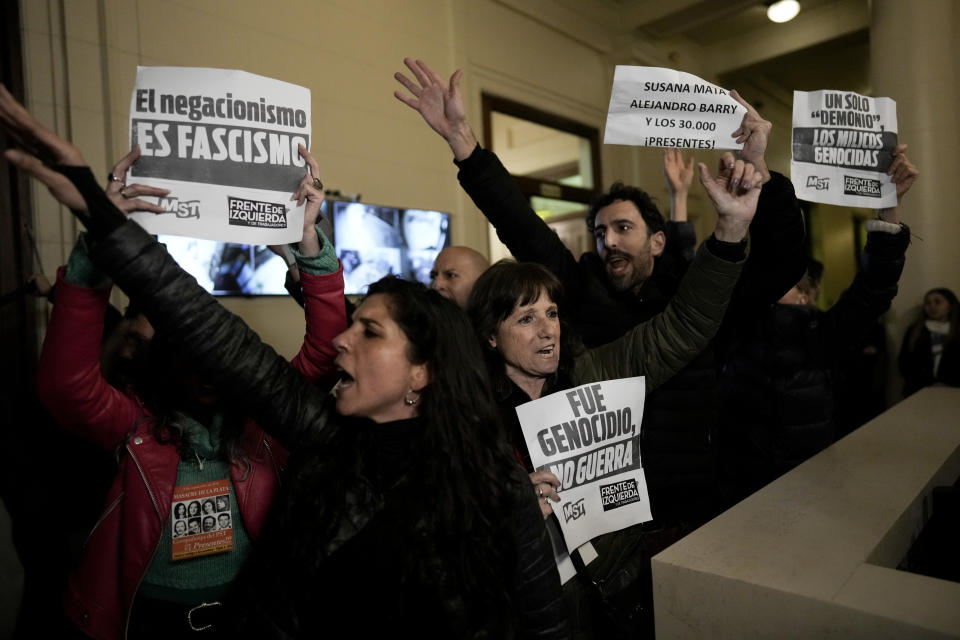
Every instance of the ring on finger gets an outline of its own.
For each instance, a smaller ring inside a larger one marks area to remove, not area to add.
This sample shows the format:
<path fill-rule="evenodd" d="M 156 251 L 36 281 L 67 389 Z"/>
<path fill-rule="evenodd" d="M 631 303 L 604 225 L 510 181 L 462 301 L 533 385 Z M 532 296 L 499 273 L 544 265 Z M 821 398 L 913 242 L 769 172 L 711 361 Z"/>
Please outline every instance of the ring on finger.
<path fill-rule="evenodd" d="M 538 493 L 539 497 L 543 498 L 543 491 L 542 486 L 538 486 Z"/>
<path fill-rule="evenodd" d="M 123 182 L 123 178 L 115 176 L 111 171 L 108 175 L 108 181 L 111 182 L 118 182 L 122 183 Z"/>
<path fill-rule="evenodd" d="M 323 184 L 319 177 L 314 176 L 313 179 L 313 187 L 318 190 L 321 191 L 324 189 Z"/>

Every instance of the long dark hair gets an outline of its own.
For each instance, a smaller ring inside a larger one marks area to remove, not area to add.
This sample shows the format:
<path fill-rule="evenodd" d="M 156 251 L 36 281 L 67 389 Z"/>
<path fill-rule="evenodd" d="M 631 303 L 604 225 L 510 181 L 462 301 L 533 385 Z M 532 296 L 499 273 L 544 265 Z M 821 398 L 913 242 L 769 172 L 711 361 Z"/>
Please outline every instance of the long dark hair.
<path fill-rule="evenodd" d="M 497 349 L 489 345 L 489 338 L 495 335 L 500 325 L 517 307 L 533 303 L 544 293 L 558 306 L 561 327 L 559 373 L 570 372 L 575 357 L 583 348 L 576 334 L 564 321 L 564 290 L 562 284 L 554 274 L 540 264 L 501 260 L 486 270 L 476 281 L 470 295 L 467 310 L 475 335 L 483 353 L 490 377 L 498 394 L 502 394 L 509 385 L 503 358 Z"/>
<path fill-rule="evenodd" d="M 418 412 L 424 427 L 421 436 L 423 461 L 416 469 L 417 480 L 432 494 L 435 530 L 445 555 L 454 555 L 461 568 L 459 578 L 467 592 L 477 589 L 496 595 L 505 590 L 502 578 L 493 574 L 505 552 L 495 534 L 503 525 L 503 519 L 511 518 L 511 484 L 524 480 L 507 444 L 480 351 L 472 336 L 472 328 L 468 318 L 456 304 L 418 283 L 388 277 L 370 285 L 367 295 L 384 294 L 392 317 L 410 342 L 408 357 L 413 364 L 426 364 L 430 381 L 421 394 Z"/>

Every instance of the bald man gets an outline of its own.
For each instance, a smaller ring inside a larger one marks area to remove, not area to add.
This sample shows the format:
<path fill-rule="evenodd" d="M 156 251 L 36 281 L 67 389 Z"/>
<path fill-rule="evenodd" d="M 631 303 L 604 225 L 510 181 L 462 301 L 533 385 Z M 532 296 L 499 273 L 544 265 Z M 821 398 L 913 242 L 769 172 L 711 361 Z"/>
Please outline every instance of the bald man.
<path fill-rule="evenodd" d="M 444 249 L 438 254 L 430 273 L 432 288 L 464 309 L 475 281 L 489 266 L 489 261 L 480 253 L 470 248 L 462 246 L 452 246 Z"/>

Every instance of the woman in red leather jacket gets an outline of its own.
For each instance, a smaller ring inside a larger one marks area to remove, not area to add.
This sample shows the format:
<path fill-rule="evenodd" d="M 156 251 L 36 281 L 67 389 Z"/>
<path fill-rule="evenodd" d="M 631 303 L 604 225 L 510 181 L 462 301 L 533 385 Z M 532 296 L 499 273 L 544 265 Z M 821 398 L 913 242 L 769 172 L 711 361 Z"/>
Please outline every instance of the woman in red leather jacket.
<path fill-rule="evenodd" d="M 204 634 L 210 638 L 223 607 L 218 604 L 258 538 L 280 482 L 288 452 L 252 421 L 231 413 L 190 370 L 189 363 L 170 359 L 162 335 L 156 335 L 146 353 L 138 361 L 137 392 L 130 388 L 123 392 L 108 385 L 100 371 L 100 336 L 111 287 L 90 264 L 81 244 L 58 274 L 57 299 L 43 347 L 39 377 L 39 395 L 63 427 L 89 438 L 118 457 L 119 471 L 107 496 L 106 507 L 86 541 L 83 558 L 69 580 L 65 603 L 67 615 L 84 634 L 97 638 L 150 637 L 178 637 L 214 623 Z M 298 255 L 305 302 L 307 334 L 293 365 L 306 379 L 319 380 L 332 374 L 335 352 L 330 341 L 346 327 L 342 273 L 329 242 L 313 228 L 324 195 L 308 172 L 294 196 L 306 202 L 305 231 Z M 124 211 L 152 209 L 136 196 L 156 195 L 147 187 L 111 180 L 107 190 Z M 208 501 L 230 526 L 206 532 L 192 526 L 189 505 Z M 122 176 L 137 156 L 136 149 L 116 166 L 112 175 Z M 315 161 L 302 149 L 314 176 L 317 172 Z"/>

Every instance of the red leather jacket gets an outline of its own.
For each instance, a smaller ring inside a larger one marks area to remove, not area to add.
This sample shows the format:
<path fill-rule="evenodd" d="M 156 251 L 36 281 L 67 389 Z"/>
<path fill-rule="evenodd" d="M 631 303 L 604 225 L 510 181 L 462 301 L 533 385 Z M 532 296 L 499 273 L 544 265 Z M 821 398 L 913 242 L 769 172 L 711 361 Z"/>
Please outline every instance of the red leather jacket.
<path fill-rule="evenodd" d="M 97 639 L 124 639 L 134 596 L 155 552 L 170 509 L 179 460 L 175 445 L 157 443 L 152 433 L 150 416 L 138 397 L 126 394 L 108 385 L 99 371 L 100 340 L 110 288 L 90 289 L 67 283 L 62 266 L 57 281 L 57 298 L 43 346 L 39 370 L 38 395 L 63 427 L 89 438 L 117 456 L 120 470 L 109 492 L 105 509 L 87 539 L 82 560 L 69 579 L 65 602 L 66 613 L 83 632 Z M 332 274 L 317 276 L 302 273 L 307 332 L 301 350 L 292 363 L 308 379 L 315 380 L 332 373 L 335 354 L 331 339 L 346 328 L 342 270 Z M 243 431 L 251 469 L 232 464 L 230 472 L 244 526 L 252 540 L 257 540 L 276 491 L 287 455 L 286 450 L 250 420 Z"/>

